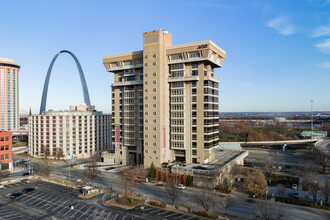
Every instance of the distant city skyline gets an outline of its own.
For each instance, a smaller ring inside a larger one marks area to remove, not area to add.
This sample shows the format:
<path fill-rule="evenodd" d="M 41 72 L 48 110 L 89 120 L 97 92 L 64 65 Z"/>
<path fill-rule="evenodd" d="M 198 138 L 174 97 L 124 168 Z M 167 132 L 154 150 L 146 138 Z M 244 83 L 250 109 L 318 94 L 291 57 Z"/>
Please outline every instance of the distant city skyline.
<path fill-rule="evenodd" d="M 117 54 L 142 49 L 142 32 L 162 28 L 174 33 L 172 45 L 176 45 L 188 42 L 195 42 L 208 39 L 213 41 L 227 52 L 226 65 L 215 71 L 215 75 L 220 78 L 219 91 L 219 112 L 284 112 L 310 111 L 312 98 L 314 111 L 330 111 L 330 100 L 328 100 L 330 75 L 330 0 L 263 1 L 259 0 L 243 1 L 207 1 L 187 0 L 162 2 L 145 0 L 135 1 L 62 1 L 33 1 L 1 1 L 2 8 L 16 10 L 3 10 L 0 23 L 4 31 L 0 38 L 0 57 L 12 58 L 21 66 L 20 75 L 20 112 L 27 114 L 31 106 L 33 114 L 39 112 L 42 90 L 49 64 L 59 50 L 69 50 L 77 56 L 83 69 L 89 89 L 91 104 L 96 106 L 98 110 L 107 113 L 111 113 L 111 84 L 114 80 L 112 73 L 107 73 L 102 63 L 102 57 L 106 54 Z M 78 105 L 84 103 L 77 69 L 71 57 L 66 54 L 58 58 L 54 66 L 49 87 L 47 109 L 64 110 L 71 104 Z M 121 42 L 126 42 L 124 46 Z"/>

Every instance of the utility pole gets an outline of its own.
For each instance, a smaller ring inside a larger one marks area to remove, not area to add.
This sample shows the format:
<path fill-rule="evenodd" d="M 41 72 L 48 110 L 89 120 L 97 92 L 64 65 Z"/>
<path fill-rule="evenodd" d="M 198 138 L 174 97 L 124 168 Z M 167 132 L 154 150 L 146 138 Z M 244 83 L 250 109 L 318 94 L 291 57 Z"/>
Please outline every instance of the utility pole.
<path fill-rule="evenodd" d="M 313 100 L 311 100 L 311 134 L 312 144 L 313 142 Z"/>

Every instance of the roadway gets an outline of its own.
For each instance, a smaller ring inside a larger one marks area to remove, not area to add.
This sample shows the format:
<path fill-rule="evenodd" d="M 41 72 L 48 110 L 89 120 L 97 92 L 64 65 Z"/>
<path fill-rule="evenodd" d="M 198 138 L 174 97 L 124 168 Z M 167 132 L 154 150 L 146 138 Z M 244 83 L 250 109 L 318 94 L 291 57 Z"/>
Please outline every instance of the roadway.
<path fill-rule="evenodd" d="M 330 138 L 326 138 L 321 141 L 317 143 L 316 142 L 316 147 L 317 147 L 322 150 L 329 153 L 330 151 Z"/>
<path fill-rule="evenodd" d="M 322 212 L 316 209 L 311 209 L 303 207 L 284 204 L 281 205 L 284 211 L 285 219 L 328 219 L 326 215 L 322 214 Z M 251 219 L 252 217 L 254 204 L 246 202 L 247 194 L 239 192 L 234 192 L 233 195 L 237 199 L 237 203 L 234 206 L 229 208 L 228 212 L 229 216 L 234 217 L 233 219 Z M 144 196 L 153 199 L 162 200 L 160 201 L 170 202 L 170 198 L 167 194 L 164 186 L 159 186 L 149 183 L 138 183 L 135 188 L 135 193 L 140 193 Z M 113 190 L 120 192 L 124 191 L 120 176 L 115 170 L 104 172 L 102 172 L 102 177 L 97 177 L 94 182 L 94 186 L 100 186 L 107 187 L 111 186 Z M 77 166 L 70 170 L 67 164 L 63 163 L 54 163 L 56 168 L 54 173 L 51 174 L 51 176 L 67 179 L 69 179 L 69 170 L 70 172 L 70 179 L 73 180 L 82 179 L 82 170 Z M 180 198 L 176 200 L 176 203 L 182 205 L 197 208 L 196 199 L 196 192 L 202 191 L 201 189 L 191 188 L 184 189 Z M 36 166 L 38 162 L 34 161 L 31 161 L 31 166 Z M 214 192 L 215 197 L 218 197 L 218 193 Z M 214 211 L 220 211 L 215 209 L 214 209 Z"/>

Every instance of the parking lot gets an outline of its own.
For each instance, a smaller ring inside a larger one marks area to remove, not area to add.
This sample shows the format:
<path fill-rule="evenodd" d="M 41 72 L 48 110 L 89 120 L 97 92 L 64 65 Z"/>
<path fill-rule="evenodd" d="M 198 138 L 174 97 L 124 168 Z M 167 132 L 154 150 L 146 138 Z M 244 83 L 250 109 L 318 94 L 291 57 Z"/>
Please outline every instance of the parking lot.
<path fill-rule="evenodd" d="M 145 214 L 153 215 L 154 216 L 161 219 L 167 219 L 186 220 L 199 220 L 199 218 L 192 216 L 186 215 L 181 213 L 173 212 L 168 210 L 160 209 L 149 206 L 142 206 L 142 208 L 141 210 L 141 206 L 134 208 L 135 211 L 140 211 L 144 213 Z"/>
<path fill-rule="evenodd" d="M 118 208 L 112 209 L 93 202 L 88 202 L 78 197 L 79 193 L 76 189 L 72 190 L 72 200 L 71 197 L 71 189 L 56 184 L 41 182 L 33 182 L 28 184 L 20 182 L 7 185 L 5 185 L 5 188 L 0 190 L 1 197 L 0 202 L 0 220 L 33 219 L 71 219 L 78 220 L 99 219 L 108 220 L 141 219 L 133 214 L 128 213 L 123 210 L 118 210 Z M 10 199 L 9 197 L 12 192 L 18 192 L 27 187 L 34 187 L 35 191 L 24 194 L 15 199 Z M 73 209 L 70 208 L 72 204 Z"/>
<path fill-rule="evenodd" d="M 9 209 L 6 207 L 0 207 L 0 219 L 3 220 L 3 219 L 10 220 L 16 220 L 18 219 L 31 220 L 35 218 L 28 216 L 27 215 L 23 213 L 17 212 L 17 210 Z"/>
<path fill-rule="evenodd" d="M 137 207 L 131 210 L 127 210 L 116 207 L 104 206 L 102 202 L 102 196 L 92 198 L 85 200 L 78 197 L 79 193 L 78 189 L 73 189 L 50 183 L 33 181 L 30 183 L 25 183 L 19 182 L 6 185 L 0 191 L 0 220 L 9 220 L 24 219 L 28 220 L 37 219 L 46 219 L 57 220 L 61 219 L 86 220 L 114 220 L 153 219 L 158 220 L 165 219 L 194 220 L 198 218 L 166 210 L 159 209 L 149 206 L 144 206 L 144 210 L 142 212 L 141 207 Z M 22 195 L 14 199 L 10 199 L 9 196 L 14 192 L 19 192 L 28 187 L 32 187 L 36 190 Z"/>

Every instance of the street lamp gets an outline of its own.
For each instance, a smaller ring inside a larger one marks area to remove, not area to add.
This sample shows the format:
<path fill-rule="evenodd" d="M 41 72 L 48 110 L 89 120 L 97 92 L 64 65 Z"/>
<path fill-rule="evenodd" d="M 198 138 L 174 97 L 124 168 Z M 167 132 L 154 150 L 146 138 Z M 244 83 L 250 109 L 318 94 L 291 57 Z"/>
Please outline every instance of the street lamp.
<path fill-rule="evenodd" d="M 309 100 L 311 101 L 311 134 L 312 144 L 313 142 L 313 100 Z"/>
<path fill-rule="evenodd" d="M 266 199 L 267 201 L 268 192 L 270 191 L 266 190 Z"/>

